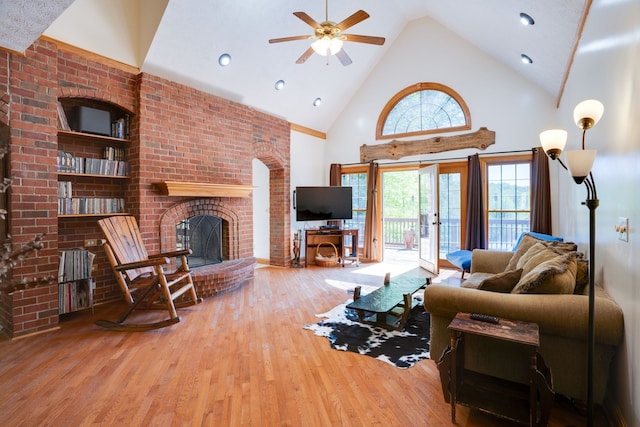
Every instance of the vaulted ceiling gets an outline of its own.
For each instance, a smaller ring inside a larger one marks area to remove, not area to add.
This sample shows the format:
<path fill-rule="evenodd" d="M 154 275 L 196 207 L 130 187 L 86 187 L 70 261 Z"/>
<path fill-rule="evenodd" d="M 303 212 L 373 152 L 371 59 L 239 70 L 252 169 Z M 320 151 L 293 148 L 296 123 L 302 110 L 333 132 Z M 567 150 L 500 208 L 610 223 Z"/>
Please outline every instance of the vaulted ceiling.
<path fill-rule="evenodd" d="M 313 34 L 313 28 L 292 13 L 302 11 L 319 23 L 324 21 L 327 8 L 324 0 L 271 0 L 267 1 L 202 0 L 3 0 L 0 4 L 0 48 L 23 53 L 39 36 L 43 35 L 126 64 L 147 72 L 228 98 L 284 118 L 293 123 L 321 131 L 327 131 L 370 72 L 385 55 L 409 21 L 429 16 L 554 97 L 560 96 L 590 0 L 418 0 L 386 1 L 328 0 L 328 21 L 339 22 L 362 8 L 371 16 L 350 28 L 344 33 L 384 37 L 387 41 L 381 46 L 346 41 L 343 48 L 353 62 L 344 67 L 334 55 L 328 58 L 314 53 L 303 65 L 295 62 L 312 42 L 305 39 L 269 45 L 268 39 Z M 532 27 L 521 25 L 520 12 L 528 13 L 536 21 Z M 225 53 L 231 54 L 231 63 L 225 67 L 218 65 L 218 58 Z M 523 64 L 520 57 L 523 53 L 532 58 L 533 64 Z M 273 87 L 278 80 L 285 80 L 285 88 L 279 91 Z M 324 100 L 318 108 L 311 105 L 317 96 Z M 438 43 L 438 40 L 424 40 L 423 43 Z"/>

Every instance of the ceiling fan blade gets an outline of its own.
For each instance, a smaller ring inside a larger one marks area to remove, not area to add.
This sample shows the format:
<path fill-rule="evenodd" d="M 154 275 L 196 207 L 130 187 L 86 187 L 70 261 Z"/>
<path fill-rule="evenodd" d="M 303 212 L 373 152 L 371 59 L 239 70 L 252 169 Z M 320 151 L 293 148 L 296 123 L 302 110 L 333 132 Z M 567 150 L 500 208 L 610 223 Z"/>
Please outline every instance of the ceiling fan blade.
<path fill-rule="evenodd" d="M 309 47 L 296 61 L 296 64 L 302 64 L 313 55 L 314 51 L 313 48 Z"/>
<path fill-rule="evenodd" d="M 339 23 L 334 26 L 341 31 L 347 30 L 346 29 L 351 27 L 366 19 L 370 16 L 368 13 L 363 10 L 359 10 Z"/>
<path fill-rule="evenodd" d="M 312 18 L 309 15 L 304 12 L 294 12 L 293 14 L 300 19 L 306 23 L 310 26 L 315 29 L 320 27 L 322 26 L 318 23 Z"/>
<path fill-rule="evenodd" d="M 301 36 L 297 36 L 285 37 L 281 38 L 269 39 L 269 43 L 276 43 L 292 41 L 299 40 L 304 40 L 314 36 L 302 35 Z"/>
<path fill-rule="evenodd" d="M 367 36 L 363 35 L 345 34 L 340 35 L 345 38 L 346 41 L 363 43 L 379 45 L 383 45 L 385 42 L 385 37 Z"/>
<path fill-rule="evenodd" d="M 344 49 L 339 50 L 335 55 L 339 60 L 343 66 L 347 66 L 351 64 L 352 62 L 351 58 L 347 55 Z"/>

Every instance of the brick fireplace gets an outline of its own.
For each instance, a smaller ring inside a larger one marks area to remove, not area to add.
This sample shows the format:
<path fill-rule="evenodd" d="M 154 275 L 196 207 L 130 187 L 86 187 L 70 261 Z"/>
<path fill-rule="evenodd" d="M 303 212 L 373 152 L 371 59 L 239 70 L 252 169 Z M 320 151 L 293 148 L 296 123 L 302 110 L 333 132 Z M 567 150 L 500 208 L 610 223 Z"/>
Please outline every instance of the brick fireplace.
<path fill-rule="evenodd" d="M 167 252 L 175 250 L 177 245 L 176 225 L 184 220 L 201 215 L 209 215 L 220 218 L 222 222 L 222 262 L 198 267 L 192 269 L 192 275 L 197 292 L 200 297 L 205 297 L 235 289 L 253 278 L 256 261 L 254 257 L 240 257 L 239 253 L 240 226 L 238 213 L 234 209 L 233 198 L 208 198 L 204 199 L 195 199 L 180 203 L 168 209 L 162 216 L 160 222 L 160 234 L 161 252 Z"/>
<path fill-rule="evenodd" d="M 10 148 L 9 169 L 15 180 L 9 195 L 9 231 L 16 247 L 45 232 L 45 248 L 36 255 L 24 259 L 13 271 L 14 281 L 58 275 L 58 250 L 84 246 L 86 241 L 103 238 L 94 217 L 60 220 L 57 215 L 57 195 L 58 177 L 56 161 L 58 138 L 56 106 L 58 99 L 79 97 L 113 104 L 131 113 L 131 138 L 125 153 L 131 172 L 118 197 L 124 197 L 126 211 L 136 217 L 148 252 L 154 254 L 165 248 L 169 240 L 175 241 L 175 225 L 178 218 L 195 212 L 210 211 L 226 220 L 225 257 L 213 271 L 206 267 L 197 273 L 201 297 L 232 289 L 245 281 L 253 274 L 253 209 L 251 197 L 209 197 L 161 194 L 154 184 L 165 180 L 198 182 L 210 184 L 252 186 L 252 160 L 259 159 L 269 171 L 269 210 L 270 264 L 287 266 L 290 259 L 290 124 L 285 120 L 266 114 L 244 105 L 122 65 L 60 49 L 54 42 L 39 40 L 22 54 L 8 53 L 0 58 L 0 123 L 10 128 Z M 0 326 L 11 336 L 20 336 L 56 327 L 58 323 L 58 284 L 0 295 Z M 105 256 L 100 247 L 95 247 L 95 302 L 105 302 L 122 297 Z M 104 181 L 82 178 L 90 186 L 104 186 Z M 170 223 L 171 233 L 162 231 Z"/>

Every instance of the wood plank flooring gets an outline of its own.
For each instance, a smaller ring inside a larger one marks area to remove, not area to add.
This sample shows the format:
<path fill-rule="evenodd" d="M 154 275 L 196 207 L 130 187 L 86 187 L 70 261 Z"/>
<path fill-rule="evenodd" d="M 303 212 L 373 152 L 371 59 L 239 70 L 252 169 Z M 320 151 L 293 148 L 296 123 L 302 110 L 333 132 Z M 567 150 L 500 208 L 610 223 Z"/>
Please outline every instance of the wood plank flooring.
<path fill-rule="evenodd" d="M 430 359 L 404 371 L 372 358 L 331 349 L 327 340 L 301 328 L 304 324 L 319 321 L 315 316 L 348 299 L 347 290 L 357 285 L 380 285 L 385 271 L 365 264 L 360 267 L 288 269 L 269 267 L 257 269 L 254 282 L 227 294 L 206 298 L 202 304 L 180 310 L 182 323 L 151 332 L 129 333 L 104 331 L 92 323 L 99 318 L 114 319 L 123 306 L 117 302 L 97 307 L 94 315 L 89 311 L 72 315 L 63 322 L 57 331 L 0 343 L 0 425 L 5 426 L 183 426 L 451 426 L 449 406 L 444 402 L 435 363 Z M 513 426 L 511 423 L 459 406 L 457 412 L 457 426 Z M 570 405 L 557 402 L 552 411 L 551 427 L 585 425 L 585 420 Z"/>

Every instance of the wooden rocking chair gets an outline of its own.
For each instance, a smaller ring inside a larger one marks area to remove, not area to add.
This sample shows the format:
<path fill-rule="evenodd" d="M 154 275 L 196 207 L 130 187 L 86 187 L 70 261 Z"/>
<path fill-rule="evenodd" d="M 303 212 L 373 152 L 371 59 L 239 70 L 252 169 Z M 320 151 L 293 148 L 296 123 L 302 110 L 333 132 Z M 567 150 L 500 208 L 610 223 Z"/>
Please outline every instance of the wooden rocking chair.
<path fill-rule="evenodd" d="M 108 329 L 122 331 L 143 331 L 165 327 L 179 322 L 180 318 L 175 309 L 200 303 L 202 299 L 197 297 L 186 257 L 191 253 L 189 249 L 149 256 L 143 244 L 140 231 L 134 216 L 113 216 L 98 221 L 106 239 L 102 243 L 117 281 L 127 301 L 130 305 L 117 321 L 99 320 L 95 324 Z M 160 322 L 138 324 L 124 323 L 128 316 L 137 308 L 144 309 L 160 309 L 169 311 L 169 318 Z M 163 266 L 169 265 L 169 258 L 180 258 L 181 264 L 173 273 L 165 272 Z M 188 301 L 174 304 L 174 300 L 186 293 L 190 297 Z"/>

